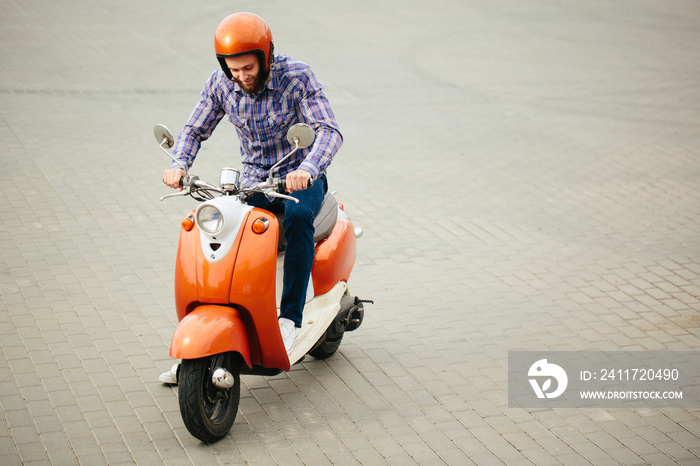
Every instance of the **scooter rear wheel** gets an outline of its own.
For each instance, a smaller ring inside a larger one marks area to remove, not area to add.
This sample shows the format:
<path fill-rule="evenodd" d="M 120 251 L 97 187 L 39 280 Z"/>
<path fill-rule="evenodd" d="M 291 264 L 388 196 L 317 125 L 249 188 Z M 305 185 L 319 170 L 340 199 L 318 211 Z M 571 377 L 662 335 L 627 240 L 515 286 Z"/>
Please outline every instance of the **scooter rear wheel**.
<path fill-rule="evenodd" d="M 230 430 L 236 418 L 240 397 L 240 377 L 238 367 L 228 368 L 234 379 L 233 387 L 226 389 L 219 388 L 212 383 L 212 374 L 216 367 L 221 367 L 225 355 L 216 355 L 203 358 L 182 361 L 179 375 L 178 394 L 180 409 L 184 424 L 193 436 L 205 442 L 213 442 L 225 437 Z"/>
<path fill-rule="evenodd" d="M 318 346 L 307 353 L 317 359 L 325 359 L 333 355 L 338 349 L 342 341 L 343 336 L 341 333 L 340 337 L 334 340 L 326 340 Z"/>

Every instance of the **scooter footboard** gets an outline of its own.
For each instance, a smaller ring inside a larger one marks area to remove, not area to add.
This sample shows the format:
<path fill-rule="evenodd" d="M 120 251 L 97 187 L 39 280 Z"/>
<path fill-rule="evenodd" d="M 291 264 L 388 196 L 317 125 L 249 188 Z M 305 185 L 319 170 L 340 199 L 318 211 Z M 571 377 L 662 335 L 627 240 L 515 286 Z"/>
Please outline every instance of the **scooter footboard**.
<path fill-rule="evenodd" d="M 250 356 L 248 336 L 245 327 L 238 310 L 231 307 L 215 305 L 203 305 L 198 307 L 183 318 L 176 329 L 171 342 L 170 357 L 178 359 L 194 359 L 227 352 L 235 352 L 240 353 L 248 368 L 252 368 Z"/>

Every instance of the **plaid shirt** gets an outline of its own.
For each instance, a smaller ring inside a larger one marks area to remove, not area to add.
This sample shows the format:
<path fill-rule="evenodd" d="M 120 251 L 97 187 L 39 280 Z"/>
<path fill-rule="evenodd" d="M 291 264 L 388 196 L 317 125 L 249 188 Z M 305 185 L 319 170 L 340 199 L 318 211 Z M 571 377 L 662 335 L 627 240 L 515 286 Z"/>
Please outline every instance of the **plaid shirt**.
<path fill-rule="evenodd" d="M 298 151 L 275 171 L 281 177 L 298 168 L 304 169 L 316 178 L 325 172 L 342 143 L 342 136 L 321 84 L 307 65 L 286 55 L 276 55 L 270 80 L 260 93 L 254 96 L 247 94 L 233 81 L 228 79 L 220 68 L 212 73 L 201 92 L 201 98 L 175 142 L 172 154 L 186 167 L 191 167 L 203 141 L 209 138 L 225 114 L 236 129 L 240 145 L 243 167 L 242 181 L 245 186 L 267 179 L 269 169 L 293 148 L 286 139 L 286 131 L 295 123 L 302 122 L 311 126 L 317 134 L 312 147 Z"/>

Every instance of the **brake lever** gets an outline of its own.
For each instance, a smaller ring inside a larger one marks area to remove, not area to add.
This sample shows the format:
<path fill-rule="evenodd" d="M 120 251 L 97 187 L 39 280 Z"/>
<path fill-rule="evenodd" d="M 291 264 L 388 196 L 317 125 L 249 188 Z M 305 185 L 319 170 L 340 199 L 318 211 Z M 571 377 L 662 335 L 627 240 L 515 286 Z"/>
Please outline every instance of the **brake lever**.
<path fill-rule="evenodd" d="M 299 203 L 299 199 L 295 198 L 291 196 L 274 191 L 267 191 L 269 192 L 265 192 L 265 194 L 271 197 L 280 198 L 294 201 L 295 203 Z"/>
<path fill-rule="evenodd" d="M 165 195 L 161 197 L 160 196 L 160 201 L 163 201 L 168 198 L 188 195 L 192 192 L 191 191 L 190 187 L 186 187 L 181 191 L 176 193 Z"/>

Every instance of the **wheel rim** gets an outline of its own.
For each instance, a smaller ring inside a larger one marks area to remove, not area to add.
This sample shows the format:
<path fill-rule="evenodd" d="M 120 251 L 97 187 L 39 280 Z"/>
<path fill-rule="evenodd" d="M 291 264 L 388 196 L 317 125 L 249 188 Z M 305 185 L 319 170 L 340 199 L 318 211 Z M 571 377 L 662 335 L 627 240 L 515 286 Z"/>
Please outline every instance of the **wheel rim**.
<path fill-rule="evenodd" d="M 202 410 L 209 422 L 216 425 L 220 424 L 227 419 L 227 414 L 231 401 L 231 390 L 234 388 L 220 389 L 214 385 L 211 378 L 214 366 L 215 358 L 211 357 L 205 369 L 205 373 L 202 378 L 204 396 L 202 398 Z"/>

